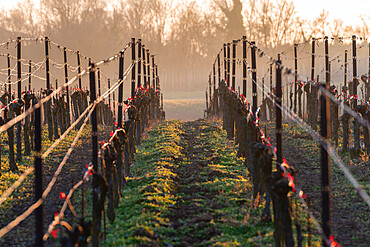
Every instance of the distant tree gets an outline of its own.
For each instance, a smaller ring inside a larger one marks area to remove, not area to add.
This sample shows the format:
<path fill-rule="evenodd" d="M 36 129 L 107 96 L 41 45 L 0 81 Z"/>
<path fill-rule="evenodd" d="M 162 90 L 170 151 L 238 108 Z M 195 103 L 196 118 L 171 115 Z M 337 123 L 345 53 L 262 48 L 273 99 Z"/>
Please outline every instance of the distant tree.
<path fill-rule="evenodd" d="M 68 32 L 72 25 L 78 25 L 81 14 L 84 1 L 82 0 L 41 0 L 40 3 L 41 9 L 41 13 L 42 18 L 46 33 L 52 31 L 50 30 L 57 29 L 61 31 Z"/>
<path fill-rule="evenodd" d="M 243 5 L 240 0 L 232 0 L 232 4 L 227 0 L 214 0 L 214 2 L 219 9 L 220 9 L 224 16 L 225 20 L 225 25 L 223 26 L 224 32 L 227 38 L 228 37 L 231 39 L 235 39 L 242 36 L 245 32 L 245 27 L 244 29 L 242 10 L 243 12 Z M 251 0 L 254 1 L 256 0 Z"/>
<path fill-rule="evenodd" d="M 343 34 L 343 21 L 339 19 L 334 19 L 333 24 L 332 24 L 330 29 L 331 31 L 332 36 L 337 37 L 341 37 Z"/>
<path fill-rule="evenodd" d="M 38 12 L 35 8 L 35 6 L 32 0 L 26 0 L 21 3 L 17 4 L 16 8 L 9 10 L 7 18 L 3 12 L 4 17 L 3 22 L 4 27 L 6 27 L 8 31 L 10 31 L 16 34 L 24 34 L 35 35 L 35 36 L 39 34 L 41 30 L 40 26 L 34 21 L 37 20 Z"/>
<path fill-rule="evenodd" d="M 322 37 L 329 34 L 326 31 L 327 28 L 329 23 L 328 22 L 327 20 L 329 13 L 328 11 L 323 10 L 317 18 L 311 23 L 309 33 L 310 31 L 311 37 Z"/>
<path fill-rule="evenodd" d="M 360 26 L 361 32 L 360 30 L 361 36 L 362 37 L 367 37 L 369 33 L 369 27 L 367 23 L 367 20 L 370 20 L 370 18 L 369 17 L 361 16 L 360 17 L 362 22 L 362 26 Z"/>
<path fill-rule="evenodd" d="M 293 28 L 295 19 L 295 8 L 293 3 L 286 0 L 277 1 L 277 6 L 276 4 L 275 10 L 272 16 L 272 26 L 271 30 L 272 34 L 272 45 L 276 47 L 278 45 L 285 44 L 289 42 L 293 42 L 292 32 L 296 32 Z"/>
<path fill-rule="evenodd" d="M 243 16 L 245 20 L 246 26 L 246 33 L 247 39 L 252 40 L 256 40 L 254 39 L 258 38 L 259 31 L 255 30 L 257 29 L 258 18 L 257 7 L 257 1 L 255 0 L 248 0 L 248 5 L 245 9 L 244 7 L 244 14 Z M 261 28 L 266 28 L 266 26 L 265 26 Z M 267 29 L 263 30 L 266 31 L 266 30 Z"/>
<path fill-rule="evenodd" d="M 272 18 L 271 13 L 273 10 L 273 6 L 270 2 L 270 0 L 263 0 L 261 4 L 262 4 L 260 9 L 258 12 L 258 20 L 257 18 L 258 26 L 257 31 L 259 32 L 262 38 L 264 46 L 267 47 L 268 45 L 271 41 L 271 31 L 273 22 Z M 250 24 L 247 26 L 251 26 Z"/>

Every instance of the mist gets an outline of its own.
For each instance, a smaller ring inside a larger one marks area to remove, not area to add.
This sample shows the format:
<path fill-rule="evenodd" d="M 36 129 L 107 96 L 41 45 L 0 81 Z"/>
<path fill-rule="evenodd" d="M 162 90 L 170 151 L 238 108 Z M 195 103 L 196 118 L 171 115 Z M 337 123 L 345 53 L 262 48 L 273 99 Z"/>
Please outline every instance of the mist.
<path fill-rule="evenodd" d="M 16 37 L 43 37 L 48 36 L 50 40 L 74 50 L 78 50 L 93 61 L 99 61 L 120 50 L 133 37 L 141 39 L 155 56 L 165 100 L 164 105 L 168 118 L 188 120 L 202 117 L 205 106 L 205 94 L 212 65 L 224 43 L 246 36 L 248 40 L 255 40 L 257 45 L 268 50 L 274 48 L 274 53 L 284 52 L 287 57 L 291 56 L 293 44 L 300 43 L 299 55 L 302 60 L 309 56 L 310 46 L 308 42 L 312 37 L 321 37 L 328 35 L 335 37 L 358 35 L 360 37 L 367 37 L 369 33 L 367 19 L 363 17 L 363 26 L 348 26 L 339 19 L 329 22 L 330 12 L 324 11 L 311 22 L 298 16 L 293 3 L 286 0 L 271 1 L 267 0 L 212 0 L 204 7 L 194 1 L 154 0 L 122 0 L 118 1 L 96 0 L 40 0 L 40 4 L 36 6 L 32 0 L 24 0 L 14 8 L 0 11 L 0 43 Z M 43 59 L 43 47 L 32 44 L 25 44 L 23 58 L 32 59 L 36 62 Z M 113 65 L 101 70 L 105 78 L 118 78 L 117 66 Z M 258 59 L 258 77 L 265 77 L 268 67 L 267 61 Z M 51 57 L 61 64 L 63 57 L 58 49 L 51 49 Z M 333 42 L 331 51 L 343 51 L 347 44 Z M 299 69 L 300 73 L 309 75 L 309 57 Z M 339 67 L 331 80 L 343 81 Z M 16 54 L 13 46 L 6 49 L 2 48 L 0 53 Z M 366 73 L 367 64 L 359 63 L 359 73 Z M 44 81 L 35 79 L 34 85 L 37 89 L 43 86 Z M 54 80 L 63 81 L 63 75 L 55 71 Z M 6 68 L 6 58 L 0 58 L 0 68 Z M 76 57 L 69 57 L 70 66 L 76 66 Z M 283 63 L 291 66 L 293 61 L 283 58 Z M 287 85 L 293 78 L 285 77 L 284 81 Z M 241 58 L 241 48 L 237 49 L 237 58 Z M 367 51 L 363 49 L 358 52 L 365 55 Z M 7 76 L 1 75 L 0 80 L 4 81 Z M 126 87 L 125 93 L 126 97 L 130 90 Z M 87 59 L 81 62 L 87 67 Z M 241 73 L 239 66 L 236 73 Z M 237 81 L 237 87 L 242 84 Z M 318 67 L 322 62 L 318 60 Z M 25 65 L 23 70 L 28 70 Z"/>

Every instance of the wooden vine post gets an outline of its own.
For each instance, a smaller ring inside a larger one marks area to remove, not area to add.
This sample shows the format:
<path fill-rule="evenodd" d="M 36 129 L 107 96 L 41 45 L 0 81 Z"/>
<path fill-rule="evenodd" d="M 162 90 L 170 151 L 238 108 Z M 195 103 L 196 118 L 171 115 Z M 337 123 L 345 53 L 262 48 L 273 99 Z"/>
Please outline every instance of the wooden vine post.
<path fill-rule="evenodd" d="M 242 87 L 244 97 L 247 98 L 247 43 L 246 36 L 243 36 L 243 89 Z"/>
<path fill-rule="evenodd" d="M 356 41 L 356 35 L 352 36 L 352 42 L 353 62 L 353 78 L 352 97 L 353 95 L 352 104 L 352 109 L 357 112 L 357 98 L 358 94 L 357 89 L 358 80 L 357 75 L 357 60 Z M 360 149 L 360 129 L 359 131 L 360 125 L 359 123 L 355 118 L 353 122 L 354 123 L 353 127 L 354 131 L 354 146 L 356 151 Z"/>
<path fill-rule="evenodd" d="M 226 77 L 227 83 L 227 87 L 230 87 L 230 43 L 227 43 L 227 79 Z"/>
<path fill-rule="evenodd" d="M 150 80 L 151 82 L 150 75 L 150 53 L 148 48 L 146 51 L 147 56 L 146 54 L 146 56 L 147 62 L 146 60 L 147 70 L 147 77 L 148 77 L 147 81 L 146 88 L 150 88 Z"/>
<path fill-rule="evenodd" d="M 213 67 L 213 113 L 217 112 L 217 106 L 216 91 L 216 65 L 214 62 Z"/>
<path fill-rule="evenodd" d="M 124 59 L 123 52 L 120 52 L 119 61 L 119 79 L 121 82 L 120 86 L 119 84 L 118 101 L 118 123 L 117 127 L 120 128 L 124 127 L 123 126 L 122 124 L 123 114 L 123 110 L 122 106 L 123 102 L 123 84 L 122 79 L 123 81 L 123 75 Z M 114 98 L 114 95 L 113 96 Z M 113 100 L 114 102 L 114 99 Z"/>
<path fill-rule="evenodd" d="M 282 81 L 281 64 L 280 55 L 279 53 L 277 62 L 278 64 L 276 70 L 276 109 L 275 107 L 276 115 L 276 139 L 277 147 L 276 145 L 277 151 L 277 162 L 281 164 L 282 162 L 283 164 L 282 147 L 282 112 L 281 108 L 282 102 Z M 278 165 L 276 166 L 277 170 L 280 170 L 280 166 Z"/>
<path fill-rule="evenodd" d="M 147 68 L 146 63 L 146 54 L 145 45 L 142 45 L 142 57 L 141 61 L 142 59 L 143 69 L 143 81 L 144 79 L 143 84 L 144 88 L 147 88 L 147 71 L 146 66 Z"/>
<path fill-rule="evenodd" d="M 227 80 L 227 45 L 225 42 L 223 45 L 224 64 L 224 80 Z"/>
<path fill-rule="evenodd" d="M 142 53 L 141 55 L 142 51 L 142 48 L 141 39 L 138 39 L 138 63 L 137 80 L 137 87 L 139 88 L 141 85 L 141 75 L 142 59 Z"/>
<path fill-rule="evenodd" d="M 327 97 L 321 93 L 320 100 L 321 117 L 320 128 L 320 133 L 324 140 L 321 146 L 321 173 L 322 195 L 322 216 L 321 214 L 322 222 L 322 226 L 325 235 L 328 239 L 331 233 L 330 200 L 330 161 L 329 156 L 326 150 L 328 141 L 329 141 L 328 136 L 328 127 L 329 125 L 327 119 Z M 323 239 L 323 246 L 327 246 L 325 241 Z"/>
<path fill-rule="evenodd" d="M 233 40 L 232 47 L 232 89 L 236 91 L 235 82 L 236 84 L 236 49 L 237 41 L 235 40 Z"/>
<path fill-rule="evenodd" d="M 101 229 L 101 213 L 98 206 L 99 197 L 98 186 L 99 188 L 98 181 L 94 175 L 93 178 L 93 217 L 92 222 L 93 220 L 92 227 L 92 247 L 100 247 Z M 92 133 L 92 163 L 95 173 L 99 173 L 98 158 L 98 146 L 97 112 L 95 107 L 91 115 Z M 95 75 L 96 69 L 94 63 L 91 63 L 89 67 L 90 67 L 89 71 L 90 87 L 90 104 L 94 104 L 96 97 L 96 80 Z"/>
<path fill-rule="evenodd" d="M 67 111 L 67 121 L 69 127 L 71 123 L 70 108 L 70 102 L 69 91 L 69 87 L 67 84 L 66 89 Z M 67 51 L 66 47 L 63 48 L 64 54 L 64 63 L 65 81 L 66 85 L 68 82 L 69 79 L 68 74 L 68 70 L 67 55 Z"/>
<path fill-rule="evenodd" d="M 79 81 L 78 86 L 79 84 L 79 89 L 82 89 L 82 85 L 81 70 L 81 66 L 80 55 L 80 51 L 77 51 L 77 61 L 78 77 Z"/>
<path fill-rule="evenodd" d="M 298 44 L 294 44 L 294 61 L 295 67 L 294 84 L 294 107 L 293 109 L 294 113 L 297 113 L 297 102 L 298 84 L 298 67 L 297 52 L 297 48 Z"/>
<path fill-rule="evenodd" d="M 34 165 L 35 171 L 34 169 L 35 179 L 35 202 L 42 198 L 43 189 L 42 166 L 42 160 L 41 156 L 42 148 L 42 136 L 41 113 L 41 107 L 35 108 L 35 126 L 34 124 L 35 132 L 35 158 Z M 44 246 L 43 237 L 43 204 L 36 208 L 35 212 L 35 216 L 36 220 L 35 223 L 36 237 L 35 246 Z"/>
<path fill-rule="evenodd" d="M 22 45 L 21 41 L 21 37 L 17 37 L 17 72 L 18 96 L 18 100 L 21 100 L 22 96 L 22 84 L 21 86 L 22 80 L 22 72 L 21 53 L 21 45 Z M 22 160 L 22 123 L 20 120 L 16 125 L 16 143 L 17 149 L 16 158 L 17 162 Z"/>
<path fill-rule="evenodd" d="M 136 58 L 136 54 L 135 49 L 136 45 L 135 38 L 132 38 L 131 41 L 131 45 L 132 63 L 133 63 L 131 73 L 132 77 L 131 78 L 131 98 L 134 98 L 136 93 L 135 94 L 136 86 L 135 78 L 136 76 L 136 64 L 135 62 Z"/>
<path fill-rule="evenodd" d="M 258 106 L 257 107 L 258 103 L 257 84 L 257 77 L 256 58 L 256 48 L 255 43 L 253 40 L 251 43 L 251 52 L 252 70 L 252 81 L 253 79 L 252 86 L 252 95 L 253 99 L 252 110 L 253 114 L 255 114 L 257 110 Z M 256 116 L 255 116 L 256 118 L 258 117 Z"/>
<path fill-rule="evenodd" d="M 109 93 L 108 96 L 108 102 L 109 108 L 111 111 L 111 93 Z M 108 87 L 108 91 L 110 91 L 111 85 L 109 77 L 107 80 Z"/>
<path fill-rule="evenodd" d="M 155 56 L 153 55 L 151 55 L 152 61 L 152 68 L 151 66 L 152 72 L 152 85 L 153 89 L 156 89 L 156 84 L 155 69 Z"/>
<path fill-rule="evenodd" d="M 281 79 L 280 54 L 278 54 L 278 58 L 276 70 L 276 102 L 275 107 L 276 107 L 275 111 L 276 115 L 276 144 L 277 160 L 276 162 L 280 164 L 283 162 L 282 153 L 282 112 L 280 107 L 282 102 L 282 86 Z M 274 215 L 274 221 L 275 229 L 274 233 L 275 245 L 277 247 L 283 247 L 282 229 L 279 223 L 280 221 L 278 213 L 277 203 L 274 199 L 273 193 L 271 193 L 273 199 Z M 277 164 L 276 167 L 277 171 L 281 173 L 282 172 L 280 166 Z"/>

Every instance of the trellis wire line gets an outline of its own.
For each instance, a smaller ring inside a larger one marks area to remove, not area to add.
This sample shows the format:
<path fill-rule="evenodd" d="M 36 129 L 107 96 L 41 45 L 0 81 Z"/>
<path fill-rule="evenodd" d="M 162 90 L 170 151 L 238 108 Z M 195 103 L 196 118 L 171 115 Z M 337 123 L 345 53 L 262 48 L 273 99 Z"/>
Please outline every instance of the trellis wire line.
<path fill-rule="evenodd" d="M 338 166 L 342 171 L 347 178 L 352 184 L 358 193 L 364 200 L 370 208 L 370 198 L 368 194 L 364 190 L 357 180 L 353 176 L 352 174 L 344 164 L 341 158 L 337 154 L 335 150 L 330 143 L 329 143 L 319 134 L 315 131 L 302 119 L 297 116 L 290 110 L 289 110 L 287 106 L 277 104 L 274 100 L 274 104 L 278 106 L 284 113 L 301 127 L 317 141 L 320 142 L 327 152 L 329 152 L 331 157 Z M 266 90 L 265 94 L 268 95 L 269 91 L 276 99 L 276 96 L 265 86 L 264 86 Z M 260 85 L 257 82 L 253 80 L 251 76 L 250 77 L 256 85 Z M 258 81 L 258 77 L 257 80 Z"/>
<path fill-rule="evenodd" d="M 124 53 L 125 53 L 125 52 L 129 47 L 131 43 L 131 40 L 120 52 L 116 54 L 111 57 L 101 61 L 95 64 L 98 68 L 101 65 L 108 63 L 118 58 L 121 52 Z"/>
<path fill-rule="evenodd" d="M 48 80 L 45 78 L 34 74 L 33 77 L 40 80 L 44 81 Z"/>
<path fill-rule="evenodd" d="M 293 57 L 282 57 L 281 61 L 282 60 L 295 60 L 295 58 Z M 309 58 L 311 58 L 311 56 L 306 56 L 304 57 L 297 57 L 297 60 L 303 60 Z"/>
<path fill-rule="evenodd" d="M 346 53 L 344 52 L 343 52 L 339 54 L 333 57 L 334 56 L 328 56 L 330 62 L 335 62 L 340 63 L 344 62 L 344 61 L 340 59 L 338 59 Z M 305 53 L 309 55 L 311 55 L 306 57 L 311 57 L 313 54 L 316 58 L 316 56 L 323 58 L 327 57 L 326 56 L 322 54 L 318 53 L 313 53 L 306 51 L 308 52 L 303 52 Z"/>
<path fill-rule="evenodd" d="M 339 106 L 345 111 L 349 114 L 355 119 L 362 125 L 366 127 L 370 130 L 370 123 L 364 118 L 360 117 L 359 113 L 355 111 L 345 104 L 343 103 L 345 102 L 339 102 L 332 93 L 325 88 L 323 87 L 318 87 L 318 89 L 332 100 L 332 102 Z M 297 73 L 298 78 L 299 76 L 304 82 L 304 77 Z M 309 80 L 308 83 L 312 84 L 313 82 Z"/>
<path fill-rule="evenodd" d="M 91 103 L 86 109 L 80 116 L 64 133 L 59 139 L 55 141 L 41 157 L 43 159 L 47 157 L 50 153 L 66 136 L 78 123 L 93 105 Z M 29 174 L 34 170 L 33 166 L 32 168 L 28 168 L 20 177 L 8 190 L 4 192 L 0 198 L 0 206 L 7 198 L 22 182 L 27 176 Z M 119 87 L 120 84 L 124 82 L 127 78 L 128 74 L 131 70 L 133 66 L 132 64 L 131 64 L 124 74 L 124 78 L 122 80 L 118 80 L 114 85 L 101 96 L 96 100 L 99 102 L 106 97 Z"/>
<path fill-rule="evenodd" d="M 10 74 L 5 80 L 6 81 L 12 76 L 12 72 L 16 69 L 17 65 L 16 63 L 15 66 L 11 69 Z"/>
<path fill-rule="evenodd" d="M 89 166 L 87 171 L 85 172 L 83 177 L 82 180 L 81 180 L 71 188 L 67 196 L 66 197 L 64 202 L 62 208 L 57 216 L 55 216 L 53 221 L 49 224 L 48 231 L 44 234 L 43 239 L 45 241 L 46 241 L 48 237 L 49 237 L 56 225 L 60 224 L 61 221 L 64 217 L 64 213 L 66 209 L 68 204 L 70 204 L 70 199 L 72 196 L 75 190 L 83 184 L 84 180 L 87 180 L 87 178 L 89 174 L 93 168 L 93 166 Z"/>
<path fill-rule="evenodd" d="M 60 64 L 56 62 L 49 58 L 49 60 L 52 66 L 53 66 L 58 69 L 64 69 L 64 64 Z"/>
<path fill-rule="evenodd" d="M 44 63 L 46 59 L 45 57 L 43 60 L 38 62 L 34 62 L 30 60 L 25 59 L 21 59 L 21 64 L 25 66 L 29 66 L 30 61 L 31 63 L 31 67 L 34 68 L 40 64 Z"/>
<path fill-rule="evenodd" d="M 4 75 L 8 76 L 8 73 L 4 72 L 0 72 L 0 75 Z M 17 74 L 10 74 L 10 76 L 17 76 Z M 7 71 L 9 69 L 3 69 Z M 22 74 L 23 74 L 23 73 L 22 72 Z"/>
<path fill-rule="evenodd" d="M 37 63 L 33 63 L 36 65 L 32 66 L 37 69 L 31 74 L 31 76 L 36 78 L 42 80 L 46 81 L 46 79 L 39 76 L 35 75 L 36 72 L 42 68 L 46 68 L 43 66 L 43 62 L 44 64 L 46 60 L 45 58 L 43 61 Z M 1 86 L 8 85 L 13 85 L 19 82 L 16 80 L 10 83 L 8 82 L 6 82 L 9 78 L 9 75 L 5 80 L 5 82 L 4 82 L 0 81 Z M 23 79 L 22 78 L 22 82 L 28 79 L 30 74 L 27 72 L 22 72 L 23 75 L 25 75 L 29 76 Z M 17 74 L 11 74 L 10 76 L 17 76 Z M 15 65 L 15 66 L 12 70 L 13 72 L 17 65 Z"/>
<path fill-rule="evenodd" d="M 326 243 L 330 245 L 330 240 L 327 238 L 318 222 L 318 221 L 308 207 L 304 207 L 307 212 L 310 216 L 314 223 L 322 238 Z M 303 190 L 295 186 L 296 191 L 295 195 L 299 198 L 300 198 L 302 202 L 303 202 L 305 206 L 306 204 L 303 197 L 304 193 Z M 285 176 L 289 179 L 288 180 L 293 182 L 294 181 L 290 179 L 288 175 L 288 172 L 284 166 L 278 162 L 276 162 L 281 168 L 284 172 Z M 264 134 L 263 134 L 263 138 L 265 142 L 270 144 L 271 145 L 270 143 Z M 261 127 L 256 123 L 255 123 L 261 134 L 261 132 L 263 133 Z M 249 69 L 248 68 L 248 73 L 249 77 L 253 80 L 250 74 L 251 70 Z M 267 93 L 267 97 L 271 99 L 274 103 L 275 101 L 270 97 Z M 249 112 L 250 114 L 254 114 L 256 113 L 251 113 L 250 104 L 249 107 Z M 273 148 L 272 151 L 276 158 L 276 154 Z M 262 89 L 257 83 L 257 87 L 262 91 Z M 257 112 L 260 111 L 258 107 Z"/>
<path fill-rule="evenodd" d="M 49 40 L 50 44 L 55 46 L 61 51 L 63 51 L 64 48 L 65 47 L 55 42 L 50 40 L 50 42 Z M 78 53 L 79 52 L 68 48 L 66 48 L 66 51 L 77 55 Z M 87 60 L 89 59 L 88 57 L 80 53 L 80 57 L 81 57 Z"/>
<path fill-rule="evenodd" d="M 88 113 L 89 109 L 94 105 L 92 104 L 91 103 L 79 117 L 78 119 L 74 121 L 68 129 L 49 147 L 47 151 L 45 151 L 43 155 L 40 157 L 43 159 L 45 159 L 59 143 L 65 138 L 68 134 L 80 121 L 83 117 L 84 116 Z"/>
<path fill-rule="evenodd" d="M 41 41 L 39 42 L 45 41 L 45 38 L 43 37 L 29 37 L 25 38 L 21 38 L 21 41 L 34 41 L 36 42 Z"/>
<path fill-rule="evenodd" d="M 309 43 L 308 39 L 307 41 L 304 42 L 304 44 L 303 48 L 299 51 L 298 55 L 299 55 L 304 52 L 304 51 L 306 47 Z M 301 45 L 300 43 L 299 45 Z"/>
<path fill-rule="evenodd" d="M 63 219 L 64 216 L 64 212 L 67 206 L 70 202 L 69 200 L 71 197 L 74 191 L 81 185 L 88 175 L 88 172 L 91 171 L 92 167 L 91 165 L 86 172 L 82 180 L 72 187 L 72 188 L 69 192 L 67 197 L 58 216 L 55 217 L 55 218 L 49 226 L 48 229 L 47 233 L 45 233 L 44 238 L 43 236 L 44 241 L 48 238 L 55 226 L 60 223 L 60 219 Z M 107 97 L 110 93 L 111 93 L 123 83 L 126 79 L 128 74 L 131 70 L 133 66 L 133 62 L 128 69 L 126 71 L 124 75 L 124 79 L 120 80 L 118 80 L 116 84 L 104 94 L 99 98 Z"/>
<path fill-rule="evenodd" d="M 356 112 L 346 105 L 345 104 L 341 104 L 341 102 L 338 102 L 335 98 L 326 88 L 321 88 L 320 86 L 319 90 L 325 93 L 325 95 L 329 96 L 334 103 L 342 107 L 342 109 L 348 113 L 353 117 L 361 124 L 365 126 L 370 130 L 370 123 L 365 119 L 359 117 L 357 112 Z M 294 70 L 288 67 L 282 65 L 276 60 L 271 56 L 249 41 L 247 39 L 247 42 L 251 45 L 249 46 L 254 46 L 261 55 L 265 56 L 278 66 L 280 66 L 282 70 L 284 70 L 289 74 L 297 75 L 297 77 L 302 78 L 304 79 L 301 81 L 305 81 L 304 77 L 298 73 L 293 72 Z M 311 84 L 314 82 L 310 81 L 306 81 Z"/>
<path fill-rule="evenodd" d="M 79 139 L 85 126 L 96 106 L 96 102 L 94 102 L 94 105 L 90 111 L 83 124 L 76 135 L 74 139 L 62 161 L 59 165 L 53 177 L 44 191 L 41 198 L 37 200 L 34 204 L 25 211 L 22 214 L 12 221 L 6 226 L 0 230 L 0 238 L 6 234 L 15 227 L 21 222 L 25 219 L 36 209 L 42 204 L 52 188 L 56 181 L 56 179 L 59 175 L 62 169 L 66 163 L 73 150 Z"/>
<path fill-rule="evenodd" d="M 64 64 L 60 64 L 56 62 L 51 59 L 49 59 L 51 64 L 56 68 L 59 69 L 64 69 L 65 64 L 63 63 Z M 75 67 L 70 65 L 67 63 L 68 70 L 71 72 L 76 72 L 78 68 L 78 66 Z"/>
<path fill-rule="evenodd" d="M 281 51 L 280 53 L 282 56 L 286 56 L 283 54 L 285 54 L 293 50 L 294 47 L 290 45 L 289 44 L 289 49 L 288 47 L 285 51 Z"/>
<path fill-rule="evenodd" d="M 313 214 L 309 209 L 303 197 L 304 193 L 302 189 L 295 187 L 296 189 L 296 196 L 300 199 L 303 206 L 309 215 L 315 225 L 321 236 L 328 246 L 330 246 L 331 242 L 324 233 L 322 228 Z M 291 112 L 289 113 L 286 106 L 284 104 L 284 108 L 276 103 L 272 96 L 277 96 L 271 93 L 271 95 L 265 92 L 264 92 L 267 97 L 276 105 L 288 116 L 300 126 L 304 128 L 303 126 L 299 124 L 299 120 L 294 120 L 293 112 L 289 110 Z M 286 169 L 282 165 L 278 163 L 279 165 L 283 170 L 286 177 L 288 177 Z M 256 82 L 257 87 L 262 91 L 263 91 L 262 87 L 257 83 Z M 311 131 L 318 135 L 314 130 L 307 125 L 306 126 L 311 129 Z M 309 133 L 312 137 L 321 143 L 321 141 L 315 138 L 311 133 Z M 370 207 L 369 201 L 363 198 L 369 205 Z M 251 76 L 249 77 L 254 81 Z M 325 140 L 321 140 L 324 142 L 325 142 Z M 316 138 L 320 138 L 319 136 Z M 346 167 L 343 168 L 347 169 Z M 305 122 L 302 123 L 305 124 Z M 265 88 L 268 90 L 266 87 Z M 367 196 L 366 192 L 365 193 Z"/>
<path fill-rule="evenodd" d="M 213 65 L 215 65 L 217 60 L 218 60 L 218 56 L 220 56 L 222 51 L 223 51 L 223 48 L 221 48 L 219 52 L 217 54 L 213 63 Z M 221 56 L 220 59 L 221 61 Z"/>
<path fill-rule="evenodd" d="M 21 74 L 21 75 L 25 76 L 23 75 L 29 75 L 29 72 L 22 71 Z M 0 72 L 0 75 L 8 75 L 8 73 L 4 72 Z M 9 75 L 12 76 L 17 77 L 18 74 L 13 74 Z M 7 68 L 6 70 L 8 70 Z"/>
<path fill-rule="evenodd" d="M 10 187 L 1 195 L 0 200 L 0 205 L 4 202 L 11 193 L 17 188 L 30 173 L 34 171 L 34 167 L 29 167 L 31 168 L 26 169 L 23 173 L 17 180 L 17 181 L 12 184 L 11 187 Z"/>
<path fill-rule="evenodd" d="M 62 136 L 55 141 L 41 157 L 43 159 L 45 159 L 50 153 L 67 135 L 78 123 L 93 105 L 94 104 L 90 104 L 86 109 L 74 123 L 64 132 Z M 34 167 L 30 167 L 19 177 L 17 181 L 2 194 L 0 198 L 0 206 L 7 198 L 23 181 L 34 169 Z"/>
<path fill-rule="evenodd" d="M 65 87 L 70 85 L 77 80 L 79 76 L 82 77 L 86 75 L 87 74 L 86 70 L 83 70 L 80 74 L 74 77 L 66 83 L 55 90 L 49 95 L 47 97 L 43 98 L 36 104 L 31 108 L 30 108 L 26 111 L 20 115 L 14 118 L 7 123 L 1 126 L 0 127 L 0 133 L 3 132 L 17 123 L 22 120 L 29 115 L 36 109 L 40 107 L 42 107 L 40 106 L 54 97 L 64 89 Z M 90 68 L 89 66 L 88 70 Z"/>
<path fill-rule="evenodd" d="M 21 80 L 21 83 L 27 80 L 31 77 L 34 77 L 37 71 L 38 71 L 42 68 L 44 67 L 42 65 L 44 64 L 40 64 L 38 68 L 35 69 L 37 70 L 34 70 L 31 74 L 27 73 L 28 76 Z M 7 85 L 12 85 L 18 83 L 18 81 L 13 81 L 15 82 L 7 83 L 8 82 L 1 83 L 2 86 Z M 46 62 L 46 59 L 45 60 Z"/>
<path fill-rule="evenodd" d="M 330 240 L 327 238 L 318 222 L 311 211 L 310 211 L 305 202 L 303 196 L 303 190 L 295 186 L 297 192 L 296 194 L 299 199 L 300 197 L 301 203 L 306 207 L 304 207 L 307 212 L 310 216 L 323 239 L 329 246 L 330 244 Z M 286 174 L 288 173 L 286 169 L 282 164 L 278 163 L 284 172 L 287 178 L 289 178 L 290 177 Z M 249 77 L 254 81 L 250 73 L 251 73 L 251 70 L 247 63 L 246 62 Z M 264 93 L 269 97 L 275 105 L 276 104 L 274 99 L 272 99 L 265 91 Z M 256 84 L 259 88 L 262 92 L 264 90 L 257 84 Z M 270 143 L 269 142 L 266 138 L 264 138 L 266 142 Z M 262 131 L 260 127 L 258 125 L 258 129 L 261 131 Z M 268 68 L 266 73 L 264 74 L 268 73 L 269 69 L 270 68 Z M 273 152 L 275 156 L 277 155 L 275 154 L 277 153 Z"/>
<path fill-rule="evenodd" d="M 19 216 L 5 227 L 0 230 L 0 238 L 6 234 L 26 218 L 37 208 L 41 205 L 55 183 L 56 179 L 59 175 L 62 169 L 72 152 L 77 142 L 80 137 L 85 126 L 96 106 L 100 101 L 114 90 L 112 86 L 112 90 L 110 90 L 110 93 L 105 92 L 105 96 L 103 95 L 98 98 L 93 104 L 93 106 L 88 115 L 85 119 L 84 121 L 66 154 L 63 159 L 55 173 L 52 179 L 49 183 L 47 187 L 44 191 L 41 198 L 36 202 L 22 214 Z M 126 76 L 124 79 L 119 81 L 118 85 L 124 81 L 127 77 L 128 73 L 126 70 Z M 131 70 L 133 66 L 133 64 L 132 63 L 128 70 Z"/>
<path fill-rule="evenodd" d="M 105 80 L 110 79 L 101 69 L 100 72 L 100 73 L 102 77 L 104 77 Z"/>
<path fill-rule="evenodd" d="M 6 42 L 1 43 L 0 46 L 0 47 L 4 47 L 8 48 L 8 46 L 12 43 L 17 42 L 17 40 L 16 39 L 12 39 Z"/>

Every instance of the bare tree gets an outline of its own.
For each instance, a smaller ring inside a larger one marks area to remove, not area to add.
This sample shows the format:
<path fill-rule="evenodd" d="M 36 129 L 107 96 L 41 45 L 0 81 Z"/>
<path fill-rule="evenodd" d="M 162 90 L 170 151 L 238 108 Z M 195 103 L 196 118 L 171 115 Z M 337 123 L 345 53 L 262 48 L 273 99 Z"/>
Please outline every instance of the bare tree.
<path fill-rule="evenodd" d="M 326 27 L 328 26 L 328 22 L 327 19 L 329 14 L 330 13 L 324 10 L 323 10 L 318 17 L 314 20 L 310 26 L 310 32 L 312 36 L 312 37 L 319 36 L 324 36 L 327 34 L 326 31 Z"/>
<path fill-rule="evenodd" d="M 232 0 L 232 4 L 227 0 L 214 0 L 214 2 L 218 7 L 224 15 L 226 19 L 226 25 L 222 28 L 224 28 L 224 33 L 225 33 L 227 37 L 233 38 L 237 38 L 243 35 L 245 30 L 243 23 L 243 18 L 242 14 L 243 6 L 240 0 Z"/>
<path fill-rule="evenodd" d="M 272 30 L 271 28 L 273 41 L 272 42 L 273 46 L 275 46 L 290 42 L 292 41 L 290 35 L 293 33 L 289 32 L 295 29 L 292 29 L 294 22 L 295 8 L 293 3 L 286 0 L 281 0 L 279 1 L 278 1 L 274 12 L 275 12 L 272 18 Z"/>
<path fill-rule="evenodd" d="M 343 35 L 343 21 L 339 19 L 335 19 L 332 24 L 330 30 L 331 28 L 331 32 L 332 36 L 337 37 L 339 37 Z"/>
<path fill-rule="evenodd" d="M 3 19 L 5 26 L 10 31 L 14 33 L 26 33 L 32 35 L 38 35 L 40 31 L 40 27 L 35 23 L 35 19 L 37 19 L 38 12 L 35 8 L 33 1 L 29 0 L 25 1 L 17 4 L 17 7 L 9 11 L 8 15 L 9 16 Z"/>
<path fill-rule="evenodd" d="M 268 45 L 271 41 L 271 33 L 272 25 L 273 19 L 272 21 L 271 13 L 273 9 L 273 5 L 271 3 L 270 5 L 270 0 L 264 0 L 261 7 L 259 12 L 258 13 L 258 17 L 257 21 L 258 23 L 258 27 L 257 31 L 259 32 L 262 37 L 264 46 L 268 47 Z M 251 26 L 250 22 L 248 26 Z"/>

